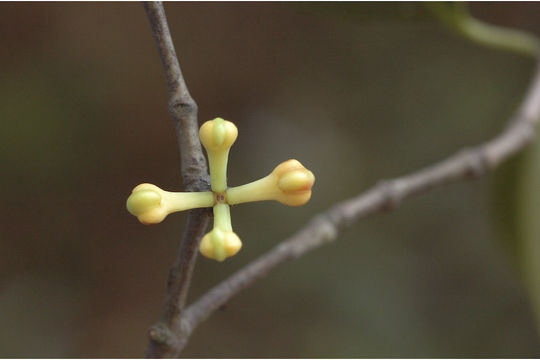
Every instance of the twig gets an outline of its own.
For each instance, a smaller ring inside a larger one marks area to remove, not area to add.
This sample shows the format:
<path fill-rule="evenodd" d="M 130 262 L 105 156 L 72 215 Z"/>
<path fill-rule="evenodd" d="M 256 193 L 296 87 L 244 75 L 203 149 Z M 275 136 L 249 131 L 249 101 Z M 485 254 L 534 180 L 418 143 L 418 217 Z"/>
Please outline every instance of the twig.
<path fill-rule="evenodd" d="M 148 17 L 155 41 L 157 45 L 167 79 L 169 102 L 169 112 L 173 119 L 176 129 L 180 148 L 181 160 L 181 170 L 185 191 L 205 191 L 209 189 L 208 171 L 206 163 L 198 136 L 197 105 L 191 96 L 185 83 L 180 67 L 169 30 L 162 2 L 144 2 L 143 5 Z M 190 210 L 180 245 L 179 251 L 169 274 L 168 291 L 160 320 L 150 330 L 150 338 L 147 350 L 146 357 L 162 357 L 170 355 L 170 349 L 175 348 L 174 343 L 175 337 L 170 334 L 182 334 L 182 312 L 184 308 L 198 251 L 198 245 L 207 228 L 209 217 L 208 210 Z"/>
<path fill-rule="evenodd" d="M 469 10 L 467 3 L 462 1 L 457 2 L 426 2 L 425 4 L 430 11 L 444 24 L 459 34 L 472 41 L 485 46 L 512 52 L 519 54 L 535 57 L 540 50 L 540 42 L 537 37 L 526 32 L 494 25 L 479 20 L 472 16 Z"/>
<path fill-rule="evenodd" d="M 524 100 L 516 113 L 510 120 L 506 129 L 498 136 L 478 147 L 463 150 L 439 163 L 402 177 L 382 182 L 371 189 L 354 198 L 339 203 L 326 211 L 316 216 L 296 234 L 284 241 L 213 288 L 193 304 L 187 308 L 184 314 L 184 332 L 179 339 L 180 350 L 187 342 L 187 336 L 203 321 L 236 294 L 267 274 L 282 263 L 299 257 L 311 250 L 336 239 L 339 232 L 362 218 L 381 211 L 394 209 L 406 198 L 423 193 L 435 187 L 458 180 L 476 178 L 497 167 L 502 162 L 524 148 L 534 137 L 535 127 L 540 119 L 540 60 L 539 60 L 534 78 Z"/>

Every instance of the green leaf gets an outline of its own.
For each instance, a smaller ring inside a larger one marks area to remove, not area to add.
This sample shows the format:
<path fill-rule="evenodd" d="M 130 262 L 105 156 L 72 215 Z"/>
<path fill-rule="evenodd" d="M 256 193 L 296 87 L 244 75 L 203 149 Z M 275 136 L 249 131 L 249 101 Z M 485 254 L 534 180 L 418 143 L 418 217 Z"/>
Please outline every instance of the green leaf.
<path fill-rule="evenodd" d="M 497 233 L 515 268 L 529 296 L 530 303 L 534 312 L 538 331 L 540 335 L 540 142 L 536 141 L 524 152 L 504 165 L 497 173 L 494 186 L 494 206 L 497 228 Z"/>
<path fill-rule="evenodd" d="M 536 318 L 537 327 L 540 331 L 540 142 L 536 141 L 528 151 L 524 155 L 523 164 L 517 180 L 518 186 L 516 216 L 517 233 L 520 238 L 519 243 L 518 256 L 520 260 L 520 271 L 528 291 Z"/>

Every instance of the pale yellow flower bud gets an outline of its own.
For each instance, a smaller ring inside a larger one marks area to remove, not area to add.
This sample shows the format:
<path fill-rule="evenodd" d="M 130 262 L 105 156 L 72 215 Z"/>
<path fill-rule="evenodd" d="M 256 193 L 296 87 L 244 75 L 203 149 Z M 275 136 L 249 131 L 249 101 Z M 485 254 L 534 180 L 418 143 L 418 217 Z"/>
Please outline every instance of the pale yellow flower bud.
<path fill-rule="evenodd" d="M 236 254 L 242 246 L 241 240 L 239 238 L 234 232 L 225 232 L 215 227 L 211 232 L 206 234 L 203 238 L 200 245 L 200 251 L 204 256 L 221 262 L 227 258 Z"/>
<path fill-rule="evenodd" d="M 226 174 L 229 150 L 234 143 L 238 135 L 238 130 L 234 124 L 221 118 L 217 118 L 213 120 L 205 122 L 201 127 L 199 131 L 199 136 L 201 141 L 207 152 L 208 156 L 211 180 L 211 185 L 213 192 L 222 193 L 227 189 L 227 176 Z"/>
<path fill-rule="evenodd" d="M 144 224 L 155 224 L 161 222 L 169 214 L 174 212 L 197 208 L 211 207 L 214 203 L 214 196 L 212 192 L 171 192 L 165 191 L 152 184 L 145 183 L 139 185 L 132 190 L 132 193 L 127 200 L 126 207 L 131 214 L 137 217 L 140 222 Z"/>
<path fill-rule="evenodd" d="M 297 160 L 292 159 L 282 163 L 275 168 L 271 174 L 260 180 L 244 185 L 228 189 L 226 193 L 227 201 L 231 205 L 248 202 L 266 200 L 275 200 L 290 206 L 299 206 L 305 204 L 311 198 L 311 189 L 315 180 L 313 173 L 307 169 Z"/>
<path fill-rule="evenodd" d="M 213 230 L 205 235 L 202 240 L 200 246 L 200 250 L 203 255 L 207 257 L 218 261 L 222 261 L 229 257 L 234 255 L 239 251 L 242 246 L 242 242 L 236 234 L 232 230 L 230 215 L 230 209 L 229 205 L 222 203 L 215 205 L 213 209 L 214 215 L 214 226 Z"/>

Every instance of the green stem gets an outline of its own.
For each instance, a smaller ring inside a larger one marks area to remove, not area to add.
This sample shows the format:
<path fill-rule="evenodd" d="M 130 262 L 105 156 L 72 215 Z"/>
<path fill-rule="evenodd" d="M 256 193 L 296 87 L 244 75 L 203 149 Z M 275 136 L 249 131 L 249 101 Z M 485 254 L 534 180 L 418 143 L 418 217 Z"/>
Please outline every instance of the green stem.
<path fill-rule="evenodd" d="M 208 151 L 209 164 L 210 168 L 211 183 L 211 187 L 213 191 L 219 193 L 223 193 L 227 188 L 227 165 L 228 161 L 229 149 L 216 151 L 212 150 Z"/>
<path fill-rule="evenodd" d="M 201 192 L 168 192 L 164 191 L 164 200 L 168 213 L 176 212 L 198 208 L 202 208 L 211 207 L 214 202 L 214 195 L 211 191 Z"/>
<path fill-rule="evenodd" d="M 486 23 L 475 18 L 471 15 L 465 2 L 453 2 L 449 3 L 427 3 L 426 5 L 439 20 L 447 26 L 468 39 L 482 45 L 533 57 L 537 57 L 540 52 L 540 40 L 535 36 L 526 32 L 493 25 Z"/>
<path fill-rule="evenodd" d="M 228 204 L 233 205 L 241 203 L 270 200 L 275 200 L 277 189 L 276 191 L 277 185 L 270 175 L 253 182 L 239 186 L 227 189 L 227 200 Z"/>
<path fill-rule="evenodd" d="M 224 232 L 231 232 L 232 230 L 230 211 L 230 208 L 228 204 L 220 203 L 213 206 L 214 220 L 214 227 Z"/>

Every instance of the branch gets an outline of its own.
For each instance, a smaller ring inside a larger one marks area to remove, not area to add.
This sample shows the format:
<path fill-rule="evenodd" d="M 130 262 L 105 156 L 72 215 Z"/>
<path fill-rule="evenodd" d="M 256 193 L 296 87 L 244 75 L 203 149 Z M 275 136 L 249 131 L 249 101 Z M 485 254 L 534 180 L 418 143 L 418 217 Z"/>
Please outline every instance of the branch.
<path fill-rule="evenodd" d="M 147 14 L 155 41 L 157 45 L 165 73 L 168 87 L 169 111 L 175 125 L 179 143 L 181 159 L 181 173 L 186 191 L 205 191 L 209 190 L 208 172 L 206 163 L 198 136 L 197 105 L 191 96 L 185 83 L 180 67 L 169 30 L 162 2 L 144 2 L 143 6 Z M 186 225 L 177 256 L 169 274 L 168 285 L 168 291 L 160 320 L 150 330 L 147 357 L 158 357 L 169 356 L 171 349 L 175 349 L 173 333 L 182 333 L 182 312 L 184 308 L 198 251 L 198 245 L 207 228 L 209 217 L 208 211 L 203 209 L 189 211 Z"/>
<path fill-rule="evenodd" d="M 432 13 L 444 24 L 471 41 L 490 47 L 513 52 L 524 55 L 536 57 L 540 49 L 540 42 L 537 37 L 522 31 L 493 25 L 484 22 L 473 17 L 470 12 L 466 2 L 426 2 L 425 4 Z"/>
<path fill-rule="evenodd" d="M 264 276 L 284 262 L 295 259 L 316 248 L 335 240 L 340 232 L 366 216 L 379 212 L 396 208 L 406 198 L 421 194 L 433 188 L 455 181 L 476 178 L 497 167 L 504 161 L 521 150 L 534 139 L 535 129 L 540 117 L 540 58 L 533 81 L 521 105 L 502 133 L 491 140 L 477 147 L 462 150 L 439 163 L 402 177 L 382 182 L 359 196 L 339 203 L 326 211 L 316 216 L 304 227 L 294 235 L 281 243 L 213 288 L 193 304 L 187 308 L 184 314 L 184 334 L 179 343 L 184 346 L 191 331 L 235 295 Z"/>

